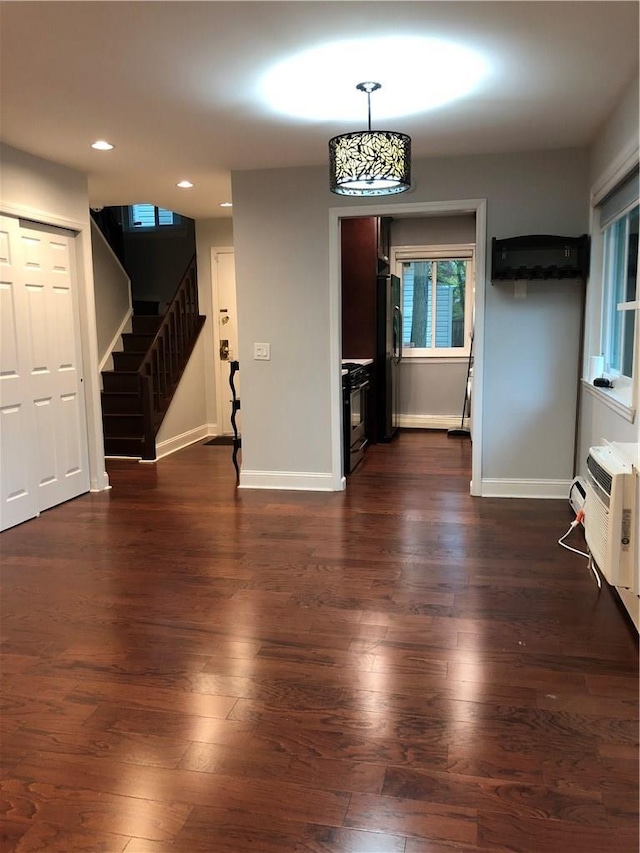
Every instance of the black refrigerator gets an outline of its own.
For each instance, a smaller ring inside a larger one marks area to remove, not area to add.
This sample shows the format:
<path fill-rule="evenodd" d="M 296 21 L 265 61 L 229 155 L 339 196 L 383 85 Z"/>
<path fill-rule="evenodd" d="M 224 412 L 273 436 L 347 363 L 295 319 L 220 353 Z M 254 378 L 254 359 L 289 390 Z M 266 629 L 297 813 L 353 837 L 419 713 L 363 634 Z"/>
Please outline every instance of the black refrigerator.
<path fill-rule="evenodd" d="M 399 379 L 402 343 L 401 281 L 399 277 L 394 275 L 378 275 L 376 282 L 376 350 L 374 363 L 376 378 L 376 401 L 377 441 L 391 441 L 398 428 L 399 406 Z"/>

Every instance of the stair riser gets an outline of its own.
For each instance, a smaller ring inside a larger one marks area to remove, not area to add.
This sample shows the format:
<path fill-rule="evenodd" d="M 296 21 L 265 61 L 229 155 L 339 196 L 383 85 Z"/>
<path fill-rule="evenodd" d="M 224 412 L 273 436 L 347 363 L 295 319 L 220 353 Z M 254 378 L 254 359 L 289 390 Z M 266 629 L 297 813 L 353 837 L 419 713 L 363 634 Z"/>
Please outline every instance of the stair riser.
<path fill-rule="evenodd" d="M 142 404 L 141 397 L 136 393 L 118 393 L 102 392 L 102 410 L 104 414 L 142 414 Z"/>
<path fill-rule="evenodd" d="M 105 439 L 104 446 L 106 456 L 124 456 L 138 458 L 142 458 L 142 441 L 129 438 L 111 438 Z"/>
<path fill-rule="evenodd" d="M 142 415 L 103 415 L 103 425 L 105 438 L 127 437 L 134 438 L 142 438 L 144 433 L 144 423 Z"/>
<path fill-rule="evenodd" d="M 138 392 L 140 387 L 140 382 L 137 373 L 133 372 L 126 372 L 104 371 L 102 374 L 104 391 L 109 392 Z"/>
<path fill-rule="evenodd" d="M 134 352 L 138 353 L 143 352 L 147 352 L 154 338 L 154 335 L 138 334 L 122 334 L 122 339 L 125 352 Z"/>
<path fill-rule="evenodd" d="M 114 352 L 113 355 L 114 369 L 117 371 L 136 371 L 144 359 L 145 353 L 141 352 Z"/>
<path fill-rule="evenodd" d="M 134 315 L 132 318 L 132 329 L 134 334 L 149 335 L 155 336 L 156 333 L 159 328 L 163 318 L 158 316 Z"/>

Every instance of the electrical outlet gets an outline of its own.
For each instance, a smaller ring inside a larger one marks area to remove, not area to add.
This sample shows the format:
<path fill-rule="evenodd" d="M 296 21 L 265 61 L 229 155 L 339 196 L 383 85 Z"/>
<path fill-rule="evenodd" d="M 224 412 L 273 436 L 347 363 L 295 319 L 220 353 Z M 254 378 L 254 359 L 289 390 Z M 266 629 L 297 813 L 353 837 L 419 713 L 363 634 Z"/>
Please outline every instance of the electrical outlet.
<path fill-rule="evenodd" d="M 254 360 L 270 360 L 270 343 L 254 343 Z"/>

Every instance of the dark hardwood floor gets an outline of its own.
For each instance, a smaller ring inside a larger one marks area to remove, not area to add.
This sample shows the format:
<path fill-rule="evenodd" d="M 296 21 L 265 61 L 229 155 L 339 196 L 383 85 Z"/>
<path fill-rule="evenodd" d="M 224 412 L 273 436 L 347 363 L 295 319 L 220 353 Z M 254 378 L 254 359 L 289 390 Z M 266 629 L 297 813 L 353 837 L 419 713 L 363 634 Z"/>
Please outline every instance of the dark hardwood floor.
<path fill-rule="evenodd" d="M 469 496 L 470 442 L 440 433 L 406 431 L 392 445 L 375 445 L 343 494 L 236 490 L 229 447 L 197 445 L 152 465 L 109 462 L 112 491 L 78 498 L 2 535 L 2 851 L 120 853 L 592 853 L 636 853 L 638 849 L 638 654 L 636 638 L 607 588 L 599 592 L 584 560 L 556 544 L 572 519 L 567 501 L 475 499 Z M 578 529 L 569 544 L 582 545 Z"/>

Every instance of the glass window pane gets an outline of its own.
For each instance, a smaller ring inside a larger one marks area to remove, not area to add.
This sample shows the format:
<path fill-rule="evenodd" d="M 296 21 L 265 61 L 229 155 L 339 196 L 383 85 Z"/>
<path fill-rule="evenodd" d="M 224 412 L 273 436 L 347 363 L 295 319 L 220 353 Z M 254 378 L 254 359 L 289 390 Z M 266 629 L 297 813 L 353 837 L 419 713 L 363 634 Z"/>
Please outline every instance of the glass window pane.
<path fill-rule="evenodd" d="M 149 204 L 135 204 L 131 206 L 131 221 L 133 226 L 137 228 L 151 228 L 155 227 L 155 209 L 153 205 Z"/>
<path fill-rule="evenodd" d="M 174 216 L 173 212 L 169 210 L 158 208 L 158 225 L 173 225 Z"/>
<path fill-rule="evenodd" d="M 431 347 L 431 312 L 432 290 L 431 278 L 432 272 L 432 261 L 410 261 L 403 263 L 403 345 L 409 347 Z"/>
<path fill-rule="evenodd" d="M 634 344 L 635 311 L 631 310 L 623 312 L 622 322 L 623 330 L 623 336 L 622 345 L 623 353 L 621 371 L 622 375 L 632 378 L 633 374 Z"/>
<path fill-rule="evenodd" d="M 637 299 L 638 244 L 639 218 L 639 208 L 635 207 L 629 214 L 628 254 L 626 268 L 626 287 L 624 295 L 625 301 L 632 302 Z M 621 373 L 629 378 L 633 378 L 633 368 L 635 341 L 635 310 L 626 310 L 622 318 L 622 358 Z"/>
<path fill-rule="evenodd" d="M 463 347 L 464 343 L 466 273 L 467 265 L 466 260 L 438 260 L 437 267 L 436 315 L 436 322 L 435 347 L 440 348 Z"/>
<path fill-rule="evenodd" d="M 631 302 L 636 300 L 638 256 L 639 207 L 635 207 L 629 214 L 629 239 L 626 278 L 626 290 L 623 297 L 625 301 Z"/>
<path fill-rule="evenodd" d="M 637 297 L 638 233 L 638 206 L 609 226 L 604 231 L 603 307 L 604 327 L 604 352 L 606 370 L 629 377 L 633 376 L 634 349 L 636 345 L 635 336 L 635 310 L 618 310 L 619 303 L 634 302 Z"/>
<path fill-rule="evenodd" d="M 624 284 L 626 228 L 626 216 L 608 227 L 605 234 L 606 257 L 605 280 L 605 300 L 607 319 L 605 357 L 606 369 L 620 372 L 621 342 L 621 327 L 622 319 L 621 312 L 617 311 L 617 305 L 621 300 Z"/>

